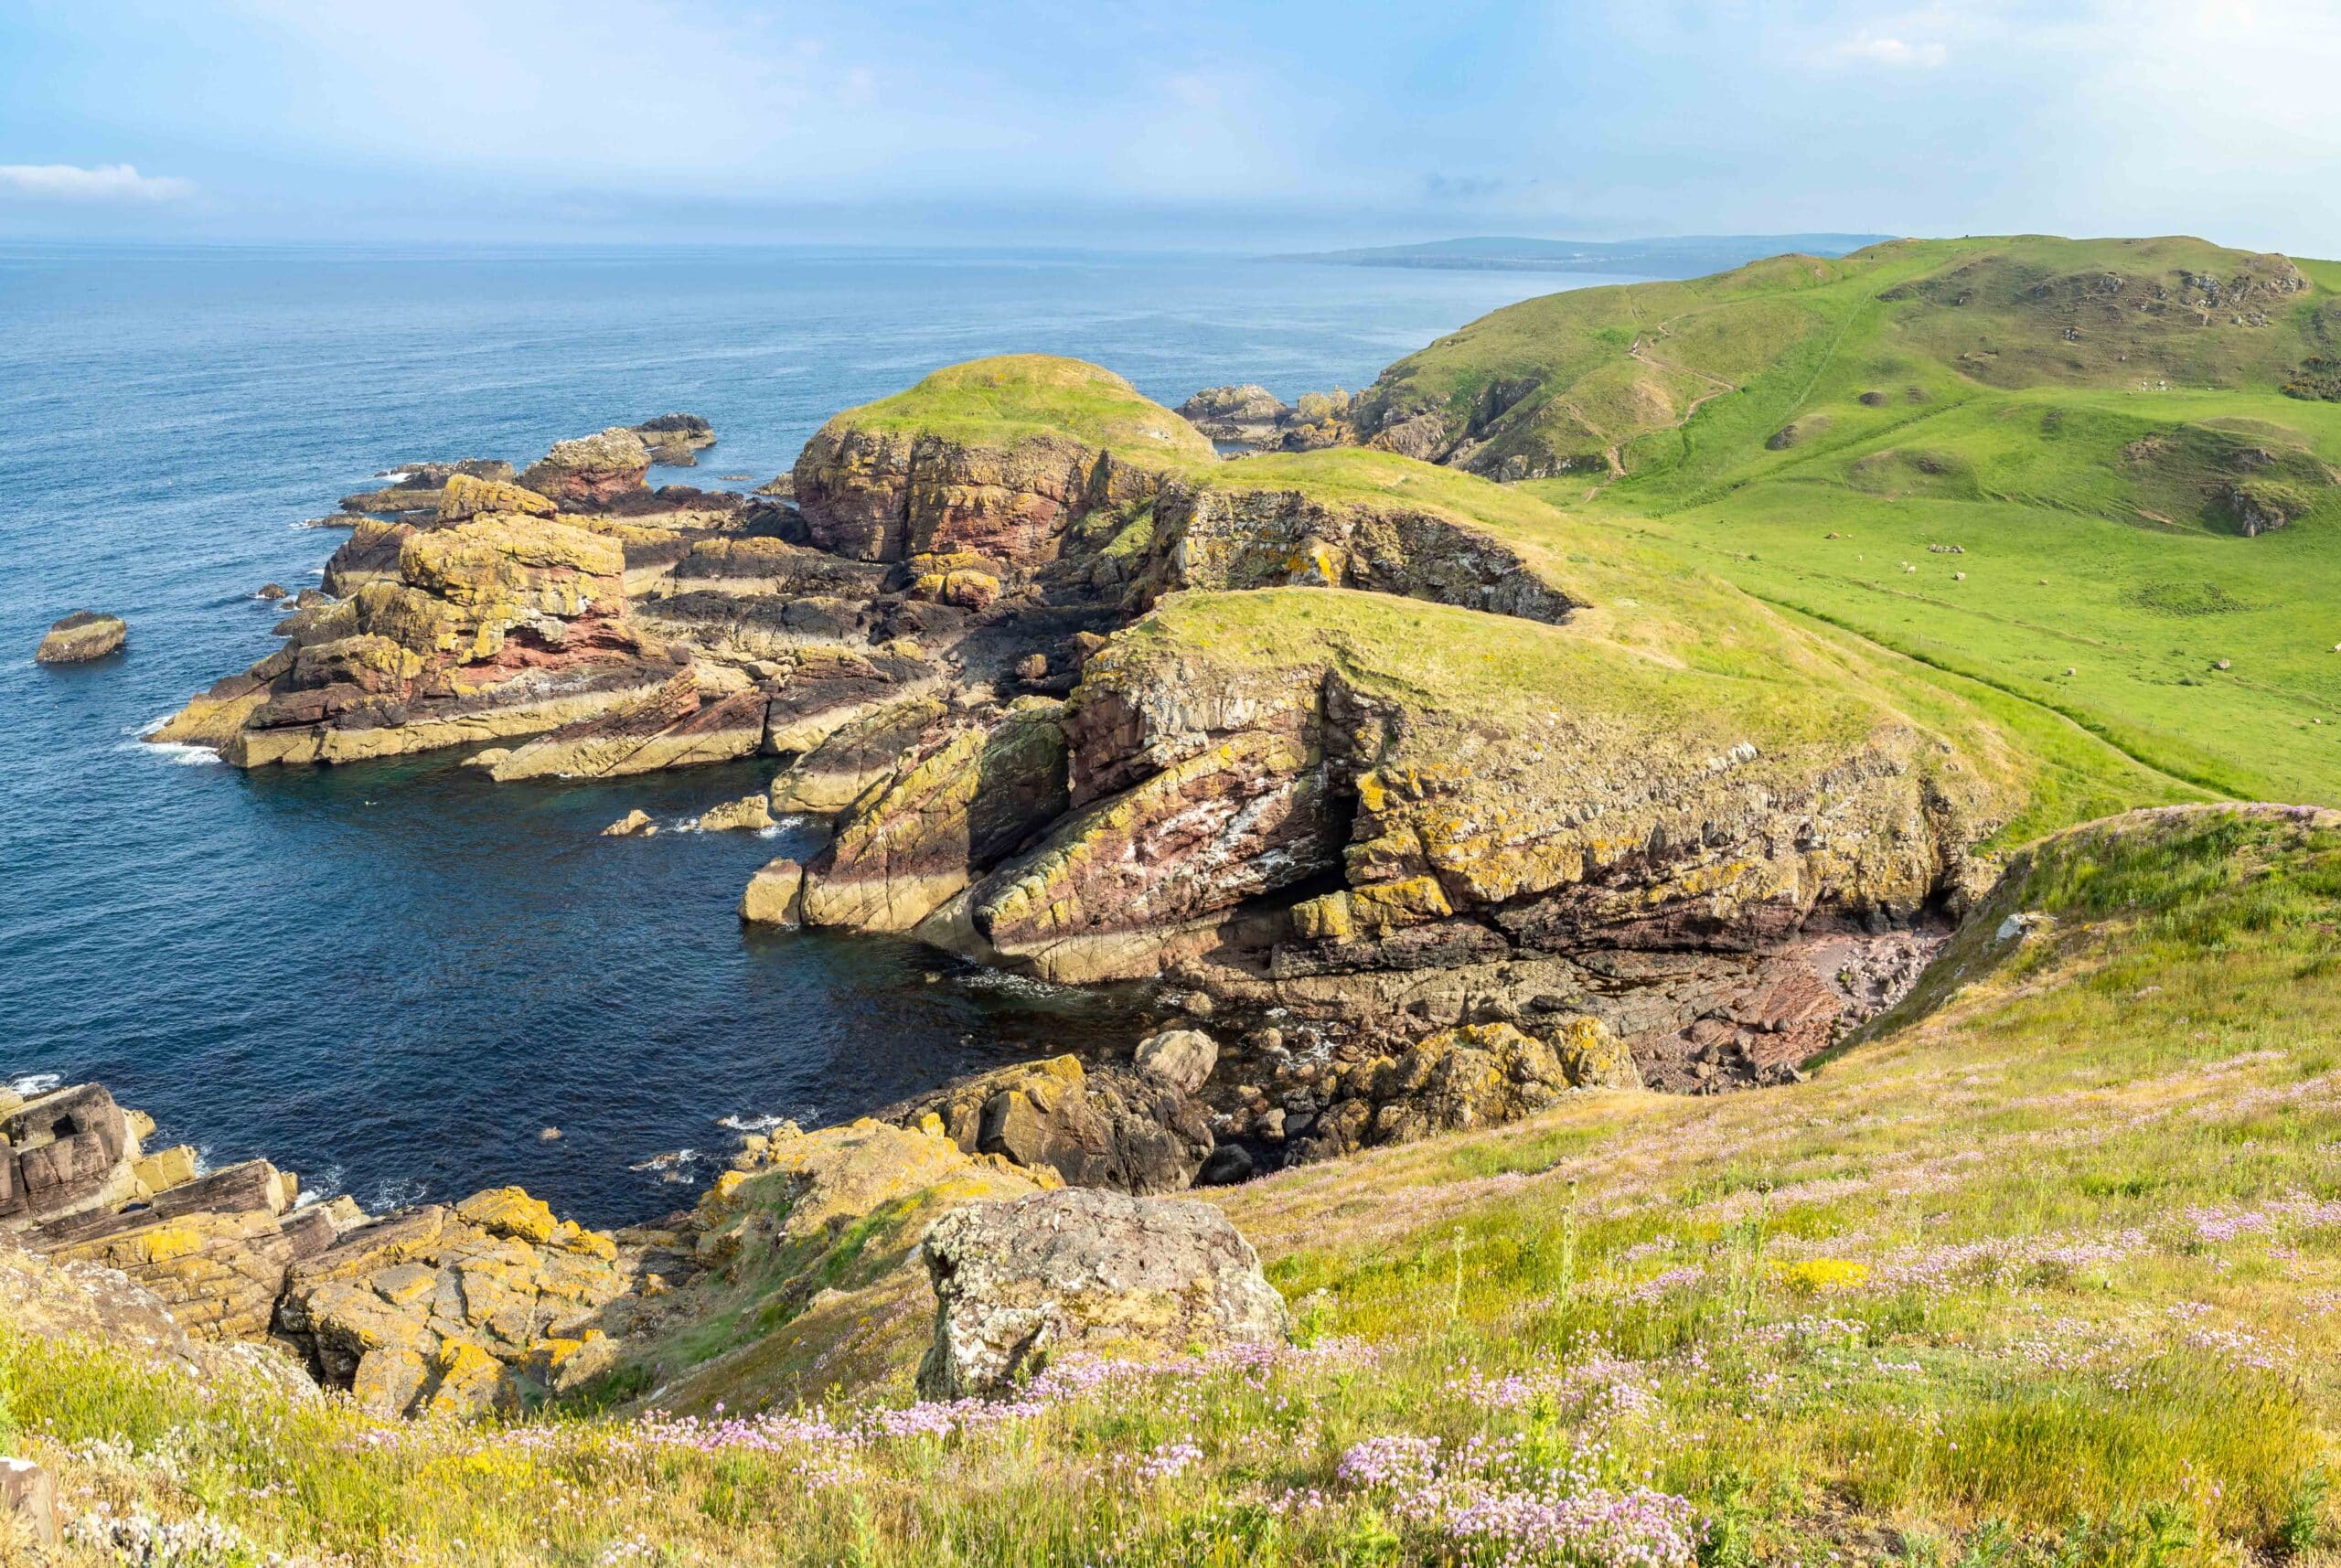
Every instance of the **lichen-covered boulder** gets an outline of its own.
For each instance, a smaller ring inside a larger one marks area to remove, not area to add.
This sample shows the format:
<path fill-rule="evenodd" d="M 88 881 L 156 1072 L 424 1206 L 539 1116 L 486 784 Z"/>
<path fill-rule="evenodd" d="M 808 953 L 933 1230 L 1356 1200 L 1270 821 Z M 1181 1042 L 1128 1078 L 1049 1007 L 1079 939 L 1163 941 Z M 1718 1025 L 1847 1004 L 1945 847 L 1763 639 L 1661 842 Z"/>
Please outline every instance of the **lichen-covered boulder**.
<path fill-rule="evenodd" d="M 1641 1087 L 1642 1081 L 1630 1049 L 1601 1019 L 1589 1016 L 1573 1017 L 1547 1036 L 1558 1063 L 1571 1086 L 1587 1089 L 1629 1089 Z"/>
<path fill-rule="evenodd" d="M 996 1155 L 1028 1169 L 1053 1171 L 1068 1183 L 1140 1193 L 1175 1192 L 1190 1186 L 1214 1143 L 1207 1118 L 1187 1092 L 1112 1064 L 1087 1069 L 1077 1057 L 1069 1055 L 974 1075 L 881 1113 L 884 1119 L 917 1125 L 932 1115 L 945 1134 L 968 1153 Z"/>
<path fill-rule="evenodd" d="M 1097 1190 L 1070 1189 L 1005 1202 L 971 1204 L 945 1216 L 927 1234 L 922 1249 L 937 1299 L 934 1340 L 919 1370 L 921 1393 L 938 1400 L 1009 1393 L 1053 1358 L 1073 1354 L 1108 1359 L 1153 1360 L 1227 1345 L 1278 1343 L 1289 1332 L 1287 1306 L 1262 1275 L 1256 1253 L 1218 1208 L 1199 1200 L 1137 1198 Z"/>
<path fill-rule="evenodd" d="M 121 649 L 126 640 L 126 624 L 121 617 L 87 611 L 72 613 L 54 622 L 41 640 L 35 656 L 37 662 L 52 665 L 88 662 Z"/>
<path fill-rule="evenodd" d="M 517 484 L 457 473 L 447 479 L 438 505 L 437 519 L 444 524 L 460 523 L 484 515 L 512 514 L 550 517 L 555 516 L 559 507 L 551 498 Z"/>

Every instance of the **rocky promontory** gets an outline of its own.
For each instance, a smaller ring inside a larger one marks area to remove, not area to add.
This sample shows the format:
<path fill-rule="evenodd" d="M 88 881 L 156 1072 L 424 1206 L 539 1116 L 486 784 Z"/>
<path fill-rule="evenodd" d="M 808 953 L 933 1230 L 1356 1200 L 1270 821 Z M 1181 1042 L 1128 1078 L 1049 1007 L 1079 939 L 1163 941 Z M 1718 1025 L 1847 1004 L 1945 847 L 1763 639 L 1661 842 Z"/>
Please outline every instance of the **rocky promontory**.
<path fill-rule="evenodd" d="M 624 774 L 761 754 L 778 761 L 764 801 L 710 803 L 714 826 L 810 815 L 827 822 L 818 848 L 759 872 L 741 901 L 751 922 L 895 933 L 1056 983 L 1141 982 L 1215 1006 L 1224 1053 L 1186 1109 L 1160 1110 L 1106 1063 L 1075 1089 L 995 1086 L 931 1105 L 963 1148 L 1141 1190 L 1520 1113 L 1577 1086 L 1718 1088 L 1780 1078 L 1898 995 L 1985 870 L 1972 852 L 2018 808 L 2035 762 L 1983 714 L 1934 690 L 1914 709 L 1897 673 L 1520 492 L 1395 453 L 1351 446 L 1220 460 L 1201 431 L 1096 366 L 1019 355 L 952 368 L 824 424 L 796 464 L 792 502 L 642 487 L 648 450 L 630 426 L 559 445 L 517 484 L 452 472 L 428 520 L 361 524 L 328 573 L 346 595 L 288 616 L 280 652 L 198 699 L 158 737 L 217 745 L 234 763 L 332 761 L 487 741 L 470 760 L 498 781 Z"/>

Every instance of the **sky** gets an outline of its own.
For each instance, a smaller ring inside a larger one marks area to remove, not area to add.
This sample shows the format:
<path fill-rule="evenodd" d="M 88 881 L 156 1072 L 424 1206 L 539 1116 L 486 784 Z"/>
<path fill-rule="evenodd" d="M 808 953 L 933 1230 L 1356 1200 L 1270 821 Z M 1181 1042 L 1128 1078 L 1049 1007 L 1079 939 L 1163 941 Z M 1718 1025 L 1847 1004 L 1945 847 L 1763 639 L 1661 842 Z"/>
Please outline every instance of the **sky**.
<path fill-rule="evenodd" d="M 2197 233 L 2237 246 L 2341 257 L 2341 0 L 1955 0 L 1916 5 L 1838 0 L 1271 0 L 763 3 L 708 0 L 5 0 L 0 6 L 0 238 L 204 241 L 789 242 L 1287 251 L 1491 234 L 1597 239 L 1717 233 Z"/>

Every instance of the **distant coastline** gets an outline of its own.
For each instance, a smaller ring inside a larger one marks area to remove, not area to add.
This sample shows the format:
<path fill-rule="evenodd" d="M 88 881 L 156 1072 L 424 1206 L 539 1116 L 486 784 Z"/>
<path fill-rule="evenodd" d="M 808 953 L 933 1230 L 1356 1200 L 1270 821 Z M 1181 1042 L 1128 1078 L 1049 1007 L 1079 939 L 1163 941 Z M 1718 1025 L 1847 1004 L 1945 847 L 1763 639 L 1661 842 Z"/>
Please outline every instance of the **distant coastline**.
<path fill-rule="evenodd" d="M 1835 258 L 1894 237 L 1881 234 L 1807 233 L 1638 239 L 1605 242 L 1516 237 L 1474 237 L 1395 246 L 1276 255 L 1267 259 L 1357 266 L 1438 270 L 1632 274 L 1655 279 L 1690 278 L 1724 271 L 1763 257 L 1795 252 Z"/>

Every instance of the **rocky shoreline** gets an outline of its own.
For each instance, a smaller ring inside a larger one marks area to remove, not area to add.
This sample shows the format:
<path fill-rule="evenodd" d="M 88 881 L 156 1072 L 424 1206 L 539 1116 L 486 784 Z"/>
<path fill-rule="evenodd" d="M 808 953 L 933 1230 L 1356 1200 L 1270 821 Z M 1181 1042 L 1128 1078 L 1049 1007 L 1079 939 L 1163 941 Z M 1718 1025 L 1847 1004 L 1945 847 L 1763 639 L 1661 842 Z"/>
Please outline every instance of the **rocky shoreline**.
<path fill-rule="evenodd" d="M 938 1399 L 999 1394 L 1030 1376 L 1034 1348 L 1077 1349 L 1095 1331 L 1121 1351 L 1282 1339 L 1288 1320 L 1248 1244 L 1207 1204 L 1133 1196 L 1117 1171 L 1096 1188 L 1072 1192 L 1049 1162 L 966 1152 L 936 1115 L 743 1136 L 739 1155 L 694 1205 L 657 1221 L 603 1233 L 561 1218 L 517 1186 L 369 1216 L 347 1198 L 305 1198 L 297 1177 L 259 1158 L 205 1172 L 187 1146 L 149 1151 L 155 1124 L 91 1083 L 22 1099 L 0 1091 L 0 1302 L 19 1331 L 134 1346 L 197 1377 L 256 1375 L 302 1398 L 335 1391 L 379 1418 L 511 1414 L 549 1403 L 617 1401 L 704 1376 L 706 1338 L 744 1287 L 761 1300 L 747 1344 L 779 1317 L 879 1304 L 894 1312 L 923 1269 L 935 1304 L 923 1389 Z M 1082 1227 L 1074 1257 L 1055 1239 L 1073 1219 Z M 861 1278 L 829 1262 L 836 1248 L 863 1264 Z M 871 1229 L 892 1224 L 887 1246 L 870 1252 Z"/>

